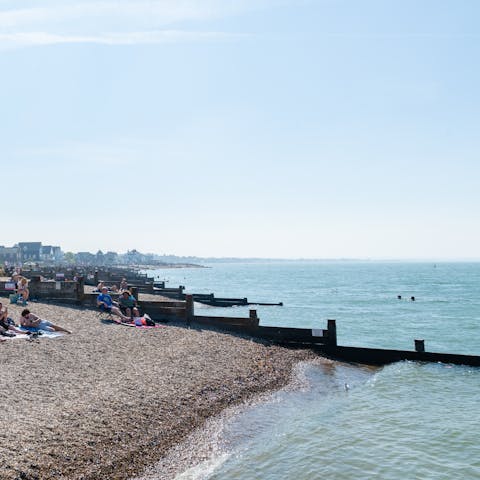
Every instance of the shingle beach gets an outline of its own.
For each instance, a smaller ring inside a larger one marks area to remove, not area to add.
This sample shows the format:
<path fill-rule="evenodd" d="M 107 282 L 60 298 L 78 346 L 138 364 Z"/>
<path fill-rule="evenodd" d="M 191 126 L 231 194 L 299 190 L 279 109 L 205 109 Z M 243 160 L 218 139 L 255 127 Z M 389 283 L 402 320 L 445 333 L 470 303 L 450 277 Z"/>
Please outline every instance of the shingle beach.
<path fill-rule="evenodd" d="M 0 468 L 2 480 L 81 480 L 124 480 L 141 474 L 144 468 L 162 459 L 170 449 L 181 442 L 208 419 L 229 406 L 236 405 L 260 393 L 280 388 L 288 382 L 294 365 L 313 356 L 310 352 L 291 350 L 209 330 L 189 329 L 170 323 L 163 328 L 139 329 L 104 322 L 95 311 L 32 302 L 28 307 L 34 313 L 74 332 L 54 339 L 43 338 L 33 341 L 10 339 L 0 344 L 0 363 L 2 372 L 0 379 Z M 8 305 L 10 315 L 17 323 L 23 307 Z M 173 478 L 177 465 L 172 465 L 164 479 Z"/>

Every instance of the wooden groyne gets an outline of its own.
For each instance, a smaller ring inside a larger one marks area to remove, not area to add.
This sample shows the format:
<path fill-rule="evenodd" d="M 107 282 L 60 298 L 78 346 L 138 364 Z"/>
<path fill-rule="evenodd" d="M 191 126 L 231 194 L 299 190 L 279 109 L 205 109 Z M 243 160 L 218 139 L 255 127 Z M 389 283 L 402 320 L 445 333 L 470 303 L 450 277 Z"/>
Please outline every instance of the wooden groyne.
<path fill-rule="evenodd" d="M 473 366 L 480 367 L 480 356 L 455 354 L 415 351 L 397 350 L 370 348 L 341 346 L 321 345 L 315 345 L 314 350 L 323 355 L 335 359 L 355 363 L 374 365 L 384 365 L 394 363 L 400 361 L 406 361 L 428 362 Z"/>
<path fill-rule="evenodd" d="M 247 306 L 253 305 L 266 306 L 283 306 L 283 302 L 250 302 L 247 297 L 240 298 L 220 297 L 216 297 L 213 292 L 208 294 L 198 293 L 186 294 L 184 291 L 186 287 L 182 286 L 169 288 L 154 286 L 153 293 L 180 300 L 185 300 L 188 295 L 192 295 L 195 302 L 211 306 L 218 307 Z"/>
<path fill-rule="evenodd" d="M 82 279 L 84 285 L 95 286 L 102 282 L 108 287 L 119 286 L 122 280 L 126 279 L 129 289 L 135 288 L 141 293 L 159 295 L 176 300 L 186 300 L 185 286 L 181 285 L 177 287 L 166 287 L 165 281 L 156 281 L 155 279 L 130 267 L 111 266 L 107 267 L 78 267 L 58 266 L 56 267 L 38 267 L 26 268 L 22 270 L 22 275 L 35 283 L 39 279 L 43 282 L 71 282 Z M 267 306 L 282 306 L 283 302 L 251 302 L 246 297 L 238 298 L 217 297 L 213 294 L 192 293 L 196 302 L 215 307 L 224 307 L 258 305 Z M 56 283 L 55 290 L 64 290 L 64 285 L 60 289 Z M 41 298 L 44 287 L 39 289 Z M 2 287 L 0 284 L 0 296 Z"/>
<path fill-rule="evenodd" d="M 425 344 L 423 340 L 415 340 L 415 351 L 357 347 L 337 345 L 336 320 L 327 320 L 327 329 L 313 329 L 282 327 L 262 326 L 256 310 L 250 309 L 248 317 L 234 317 L 195 315 L 194 304 L 198 300 L 194 294 L 185 294 L 182 300 L 177 299 L 154 301 L 139 300 L 139 295 L 144 285 L 138 287 L 132 286 L 131 291 L 137 300 L 141 311 L 147 312 L 154 321 L 179 321 L 190 327 L 210 327 L 234 334 L 240 334 L 297 348 L 310 348 L 327 357 L 349 362 L 376 365 L 383 365 L 400 361 L 438 362 L 452 364 L 475 366 L 480 366 L 480 356 L 431 352 L 425 351 Z M 96 299 L 99 293 L 85 292 L 84 277 L 78 277 L 75 281 L 66 279 L 46 280 L 38 276 L 32 276 L 29 285 L 31 299 L 63 304 L 71 304 L 96 309 Z M 0 284 L 0 296 L 8 296 L 14 292 L 14 284 L 7 279 L 1 279 Z M 114 299 L 118 298 L 118 293 L 110 293 Z M 243 305 L 250 304 L 244 300 Z"/>
<path fill-rule="evenodd" d="M 193 297 L 187 296 L 186 305 L 187 311 L 185 317 L 188 323 L 215 327 L 232 333 L 249 335 L 256 338 L 268 340 L 285 345 L 300 348 L 310 348 L 325 356 L 342 361 L 373 365 L 384 365 L 400 361 L 414 361 L 452 364 L 474 366 L 480 366 L 480 356 L 431 352 L 426 352 L 424 340 L 414 339 L 415 351 L 342 346 L 337 344 L 337 337 L 336 320 L 332 319 L 328 320 L 326 329 L 309 329 L 278 327 L 261 327 L 255 310 L 250 310 L 250 318 L 242 319 L 226 317 L 209 317 L 194 315 Z"/>

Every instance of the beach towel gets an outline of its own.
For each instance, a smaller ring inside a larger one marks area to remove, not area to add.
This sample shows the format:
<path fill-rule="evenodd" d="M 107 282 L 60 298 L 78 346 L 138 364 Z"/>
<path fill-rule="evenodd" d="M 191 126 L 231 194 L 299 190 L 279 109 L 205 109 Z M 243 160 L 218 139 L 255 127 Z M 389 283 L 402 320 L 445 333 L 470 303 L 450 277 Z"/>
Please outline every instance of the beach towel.
<path fill-rule="evenodd" d="M 167 328 L 165 327 L 167 326 L 158 324 L 150 326 L 151 325 L 137 325 L 134 323 L 120 323 L 118 324 L 123 325 L 129 327 L 133 327 L 142 329 L 161 328 Z"/>
<path fill-rule="evenodd" d="M 55 332 L 57 331 L 51 332 L 42 330 L 38 332 L 32 332 L 28 335 L 17 334 L 13 337 L 7 337 L 13 339 L 26 339 L 28 340 L 46 338 L 56 338 L 64 335 L 64 332 Z M 19 330 L 23 332 L 28 332 L 28 330 L 22 327 L 15 327 Z M 7 338 L 6 336 L 1 338 Z"/>

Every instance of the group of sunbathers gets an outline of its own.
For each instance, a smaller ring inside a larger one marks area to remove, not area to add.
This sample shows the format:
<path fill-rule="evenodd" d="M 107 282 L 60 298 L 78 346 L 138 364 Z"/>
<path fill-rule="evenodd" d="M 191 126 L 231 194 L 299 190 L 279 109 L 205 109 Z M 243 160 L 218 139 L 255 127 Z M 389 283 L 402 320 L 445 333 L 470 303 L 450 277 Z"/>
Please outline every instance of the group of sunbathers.
<path fill-rule="evenodd" d="M 46 331 L 47 332 L 59 332 L 72 333 L 64 328 L 54 324 L 31 313 L 29 309 L 23 309 L 18 326 L 8 314 L 8 308 L 1 303 L 0 304 L 0 341 L 4 341 L 4 337 L 13 337 L 19 335 L 29 335 Z"/>
<path fill-rule="evenodd" d="M 107 313 L 111 313 L 120 319 L 117 323 L 121 323 L 139 326 L 154 326 L 155 322 L 146 313 L 141 315 L 135 298 L 128 289 L 122 291 L 117 302 L 113 301 L 106 286 L 101 286 L 101 291 L 97 298 L 97 306 L 103 311 Z M 41 318 L 25 309 L 21 312 L 21 316 L 18 324 L 9 316 L 7 307 L 0 303 L 0 341 L 4 341 L 6 337 L 13 337 L 17 335 L 30 335 L 34 333 L 49 332 L 59 332 L 72 333 L 66 329 Z M 23 277 L 12 278 L 12 281 L 15 281 L 18 297 L 22 299 L 25 306 L 29 293 L 27 286 L 29 282 Z"/>
<path fill-rule="evenodd" d="M 117 302 L 113 301 L 112 297 L 108 292 L 108 287 L 104 286 L 101 286 L 101 291 L 97 298 L 97 305 L 99 309 L 107 313 L 111 313 L 121 319 L 116 323 L 134 324 L 138 326 L 151 326 L 155 325 L 154 321 L 147 315 L 149 314 L 140 315 L 136 300 L 129 290 L 122 291 Z"/>

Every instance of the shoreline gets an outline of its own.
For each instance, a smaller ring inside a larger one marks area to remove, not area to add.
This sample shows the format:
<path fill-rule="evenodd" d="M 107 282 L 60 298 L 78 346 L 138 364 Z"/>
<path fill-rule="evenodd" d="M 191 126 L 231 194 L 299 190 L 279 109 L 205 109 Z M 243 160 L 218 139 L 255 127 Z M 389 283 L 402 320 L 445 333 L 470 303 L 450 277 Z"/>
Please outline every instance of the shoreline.
<path fill-rule="evenodd" d="M 191 433 L 181 442 L 170 448 L 161 460 L 155 464 L 150 465 L 140 474 L 128 480 L 172 480 L 183 477 L 190 478 L 190 472 L 198 468 L 213 467 L 217 464 L 217 459 L 230 455 L 225 449 L 223 443 L 225 441 L 224 432 L 225 425 L 250 409 L 274 401 L 275 396 L 281 392 L 298 391 L 309 387 L 309 382 L 304 378 L 305 368 L 310 365 L 321 365 L 326 369 L 336 362 L 322 357 L 301 360 L 293 366 L 289 381 L 275 389 L 251 395 L 238 404 L 227 407 L 211 417 L 207 418 L 204 424 Z"/>
<path fill-rule="evenodd" d="M 48 480 L 58 479 L 79 480 L 127 480 L 141 475 L 147 467 L 157 464 L 172 448 L 179 445 L 208 421 L 229 407 L 238 406 L 262 393 L 276 391 L 290 381 L 293 368 L 300 362 L 318 357 L 308 350 L 292 350 L 222 333 L 209 329 L 188 329 L 176 324 L 167 324 L 165 328 L 137 329 L 102 322 L 97 311 L 32 302 L 28 307 L 34 313 L 70 330 L 72 334 L 53 339 L 41 338 L 36 342 L 15 339 L 0 343 L 0 360 L 4 368 L 0 383 L 0 397 L 2 401 L 0 458 L 3 479 Z M 17 321 L 22 307 L 8 305 L 10 315 Z M 172 471 L 179 468 L 171 464 Z"/>

